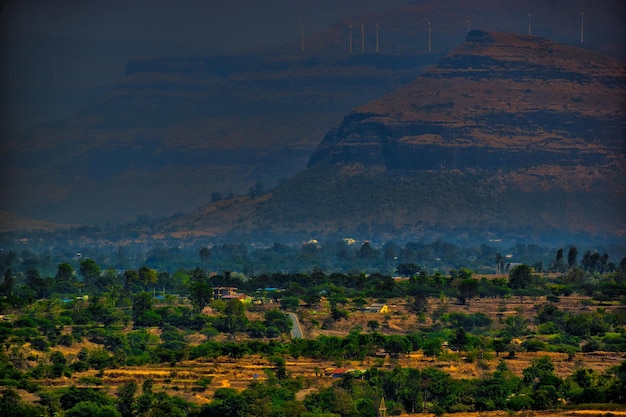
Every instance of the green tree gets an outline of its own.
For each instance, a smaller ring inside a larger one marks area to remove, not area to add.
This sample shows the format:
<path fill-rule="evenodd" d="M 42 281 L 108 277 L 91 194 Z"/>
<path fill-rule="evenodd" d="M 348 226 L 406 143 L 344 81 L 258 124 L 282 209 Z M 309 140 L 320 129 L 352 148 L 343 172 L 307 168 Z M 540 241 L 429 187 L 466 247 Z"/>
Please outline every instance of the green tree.
<path fill-rule="evenodd" d="M 10 388 L 4 388 L 0 397 L 0 415 L 4 417 L 38 417 L 44 415 L 44 408 L 32 405 L 31 405 L 22 401 L 17 391 Z"/>
<path fill-rule="evenodd" d="M 352 299 L 352 303 L 355 307 L 358 310 L 362 310 L 363 307 L 367 304 L 367 300 L 364 298 L 359 296 Z"/>
<path fill-rule="evenodd" d="M 156 271 L 146 266 L 142 266 L 138 271 L 139 279 L 145 287 L 153 286 L 157 284 L 158 280 L 158 276 Z"/>
<path fill-rule="evenodd" d="M 152 406 L 148 413 L 145 414 L 146 417 L 184 417 L 187 415 L 185 413 L 173 399 L 164 395 L 160 395 Z"/>
<path fill-rule="evenodd" d="M 508 402 L 518 390 L 521 379 L 508 369 L 505 361 L 501 360 L 496 370 L 491 377 L 483 379 L 476 387 L 475 398 L 476 409 L 480 410 L 503 410 L 508 408 Z"/>
<path fill-rule="evenodd" d="M 457 290 L 458 291 L 457 296 L 458 304 L 465 305 L 468 300 L 478 295 L 479 285 L 479 281 L 471 278 L 467 278 L 462 280 L 458 285 Z"/>
<path fill-rule="evenodd" d="M 141 289 L 140 285 L 140 280 L 138 272 L 135 270 L 129 269 L 124 272 L 124 290 L 127 294 L 131 294 L 136 291 Z"/>
<path fill-rule="evenodd" d="M 407 341 L 406 337 L 398 335 L 389 335 L 384 339 L 383 346 L 386 352 L 388 352 L 392 357 L 396 357 L 401 354 L 405 354 L 409 353 L 411 347 Z"/>
<path fill-rule="evenodd" d="M 568 260 L 568 265 L 569 269 L 576 267 L 577 263 L 577 259 L 578 251 L 576 247 L 573 246 L 569 249 L 567 258 Z"/>
<path fill-rule="evenodd" d="M 531 285 L 533 278 L 532 273 L 532 269 L 528 265 L 522 264 L 517 266 L 516 266 L 510 271 L 509 276 L 509 284 L 510 288 L 515 289 L 526 289 Z"/>
<path fill-rule="evenodd" d="M 15 278 L 12 274 L 12 273 L 11 269 L 7 269 L 5 272 L 4 276 L 3 281 L 0 285 L 0 295 L 8 296 L 12 295 L 15 283 Z"/>
<path fill-rule="evenodd" d="M 574 371 L 567 380 L 565 384 L 569 386 L 569 389 L 565 390 L 565 396 L 569 404 L 592 403 L 597 403 L 604 402 L 603 394 L 598 384 L 599 379 L 595 372 L 590 369 L 582 368 Z"/>
<path fill-rule="evenodd" d="M 121 415 L 113 406 L 109 405 L 104 405 L 93 402 L 85 401 L 87 402 L 81 402 L 76 405 L 72 408 L 66 411 L 64 415 L 66 417 L 120 417 Z"/>
<path fill-rule="evenodd" d="M 562 248 L 559 248 L 556 254 L 553 270 L 557 272 L 564 272 L 565 268 L 563 258 L 564 257 Z"/>
<path fill-rule="evenodd" d="M 265 311 L 264 318 L 264 324 L 267 328 L 272 327 L 277 328 L 280 333 L 287 333 L 291 331 L 292 325 L 292 321 L 288 316 L 277 309 Z"/>
<path fill-rule="evenodd" d="M 149 378 L 143 382 L 142 387 L 142 394 L 136 398 L 135 406 L 137 413 L 141 416 L 148 412 L 152 407 L 154 400 L 153 386 L 154 382 L 153 379 Z"/>
<path fill-rule="evenodd" d="M 109 397 L 103 393 L 90 388 L 78 388 L 74 386 L 71 386 L 60 396 L 59 401 L 62 408 L 66 410 L 72 408 L 78 404 L 84 402 L 89 402 L 104 405 L 110 405 L 111 402 Z"/>
<path fill-rule="evenodd" d="M 139 293 L 133 297 L 132 308 L 132 316 L 136 325 L 144 325 L 149 326 L 161 324 L 161 317 L 153 310 L 154 302 L 153 294 L 144 291 L 144 292 Z"/>
<path fill-rule="evenodd" d="M 371 330 L 372 332 L 376 332 L 377 329 L 380 328 L 380 323 L 376 320 L 368 320 L 367 325 Z"/>
<path fill-rule="evenodd" d="M 240 301 L 236 299 L 231 299 L 227 301 L 226 306 L 224 312 L 227 325 L 228 331 L 234 339 L 237 332 L 245 330 L 247 325 L 247 319 L 245 313 L 245 305 Z"/>
<path fill-rule="evenodd" d="M 99 276 L 101 272 L 100 268 L 94 260 L 90 259 L 85 259 L 80 262 L 79 272 L 83 278 L 83 282 L 87 288 L 91 288 Z"/>
<path fill-rule="evenodd" d="M 50 354 L 51 370 L 51 378 L 57 378 L 62 377 L 67 368 L 67 360 L 61 351 L 54 351 Z"/>
<path fill-rule="evenodd" d="M 283 357 L 278 355 L 275 355 L 270 358 L 270 362 L 274 363 L 275 368 L 274 369 L 276 377 L 280 380 L 287 378 L 286 365 L 286 363 Z"/>
<path fill-rule="evenodd" d="M 208 277 L 206 274 L 195 274 L 192 278 L 189 284 L 190 295 L 189 297 L 193 307 L 196 312 L 200 311 L 213 300 L 213 290 Z"/>
<path fill-rule="evenodd" d="M 505 258 L 499 253 L 497 253 L 495 257 L 495 261 L 496 271 L 498 273 L 502 273 L 504 270 L 504 260 Z"/>
<path fill-rule="evenodd" d="M 237 390 L 230 388 L 218 388 L 213 395 L 213 400 L 201 410 L 198 417 L 243 417 L 247 415 L 248 405 L 245 398 L 237 392 Z"/>
<path fill-rule="evenodd" d="M 39 271 L 36 269 L 28 269 L 25 274 L 25 280 L 26 286 L 31 293 L 38 299 L 44 298 L 48 298 L 50 294 L 50 286 L 51 282 L 47 279 L 41 277 Z"/>
<path fill-rule="evenodd" d="M 435 357 L 442 353 L 442 340 L 438 338 L 430 338 L 423 342 L 422 348 L 425 356 L 431 357 Z"/>
<path fill-rule="evenodd" d="M 462 352 L 467 351 L 469 344 L 470 340 L 468 335 L 463 327 L 459 327 L 456 331 L 454 336 L 450 340 L 450 345 Z"/>
<path fill-rule="evenodd" d="M 500 357 L 499 356 L 500 353 L 505 351 L 508 343 L 505 340 L 501 339 L 497 339 L 493 340 L 492 345 L 493 348 L 496 353 L 496 357 Z"/>
<path fill-rule="evenodd" d="M 283 297 L 280 299 L 280 303 L 281 309 L 286 310 L 295 310 L 299 309 L 300 301 L 298 297 Z"/>
<path fill-rule="evenodd" d="M 58 283 L 71 282 L 73 278 L 74 274 L 74 270 L 70 264 L 66 263 L 60 263 L 57 268 L 57 272 L 55 276 L 55 279 Z"/>
<path fill-rule="evenodd" d="M 559 403 L 561 380 L 556 376 L 554 366 L 548 356 L 531 361 L 531 366 L 523 370 L 523 385 L 528 388 L 528 392 L 532 393 L 533 407 L 537 409 L 552 409 L 557 407 Z"/>
<path fill-rule="evenodd" d="M 205 265 L 208 263 L 211 257 L 212 252 L 210 251 L 212 250 L 207 247 L 204 247 L 200 249 L 199 254 L 202 261 Z"/>
<path fill-rule="evenodd" d="M 443 411 L 449 403 L 453 388 L 452 379 L 448 374 L 436 368 L 430 367 L 424 369 L 421 374 L 421 386 L 424 400 L 429 408 L 429 411 L 437 414 Z"/>
<path fill-rule="evenodd" d="M 609 387 L 607 390 L 607 400 L 612 401 L 623 404 L 626 402 L 626 361 L 622 361 L 620 365 L 610 369 L 608 373 L 612 376 L 613 383 Z"/>
<path fill-rule="evenodd" d="M 117 396 L 117 409 L 122 417 L 133 417 L 134 413 L 135 397 L 137 390 L 137 384 L 134 382 L 129 382 L 119 386 L 116 394 Z"/>

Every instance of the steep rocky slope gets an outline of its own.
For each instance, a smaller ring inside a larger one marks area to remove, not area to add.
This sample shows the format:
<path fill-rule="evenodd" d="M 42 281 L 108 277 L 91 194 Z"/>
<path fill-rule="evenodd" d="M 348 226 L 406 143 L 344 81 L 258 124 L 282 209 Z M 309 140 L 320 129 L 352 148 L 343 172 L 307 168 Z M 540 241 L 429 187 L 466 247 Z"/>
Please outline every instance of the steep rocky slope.
<path fill-rule="evenodd" d="M 304 168 L 325 133 L 350 110 L 386 94 L 412 80 L 428 66 L 464 41 L 467 34 L 467 19 L 473 29 L 526 33 L 529 2 L 490 0 L 436 2 L 420 0 L 383 13 L 347 17 L 319 33 L 306 33 L 304 53 L 295 27 L 293 42 L 274 49 L 208 56 L 186 56 L 134 59 L 127 66 L 126 76 L 114 86 L 107 85 L 107 93 L 71 118 L 43 124 L 24 137 L 1 134 L 0 186 L 7 197 L 0 200 L 0 208 L 22 216 L 65 223 L 100 224 L 133 221 L 142 213 L 153 218 L 191 210 L 210 200 L 212 193 L 244 195 L 259 182 L 267 189 Z M 582 46 L 579 39 L 579 10 L 568 0 L 532 3 L 532 33 L 564 43 L 623 56 L 623 3 L 619 0 L 599 0 L 584 6 L 586 33 Z M 463 139 L 480 157 L 480 147 L 471 139 L 487 126 L 492 126 L 492 136 L 510 136 L 507 152 L 489 159 L 494 163 L 515 164 L 508 152 L 518 135 L 515 126 L 534 121 L 532 111 L 524 112 L 524 117 L 510 117 L 524 100 L 534 100 L 539 93 L 528 93 L 493 83 L 493 90 L 510 96 L 510 109 L 498 101 L 499 110 L 460 128 L 459 120 L 444 121 L 452 135 L 431 130 L 427 134 Z M 432 157 L 422 159 L 408 151 L 411 144 L 396 140 L 394 149 L 384 149 L 396 170 L 413 169 L 418 160 L 420 166 L 468 167 L 471 161 L 468 152 L 461 161 L 441 143 L 431 149 Z M 421 120 L 427 121 L 426 112 L 438 117 L 445 111 L 455 112 L 462 106 L 476 106 L 477 95 L 467 89 L 465 95 L 444 100 L 432 95 L 416 101 Z M 586 106 L 591 100 L 567 97 L 567 107 Z M 393 125 L 392 108 L 380 112 L 372 107 L 371 112 L 390 113 L 382 123 Z M 353 54 L 349 54 L 349 24 L 353 27 Z M 325 142 L 314 158 L 314 164 L 327 151 Z M 379 54 L 376 49 L 375 25 L 379 24 Z M 411 141 L 425 140 L 426 135 L 408 135 Z M 496 75 L 503 70 L 492 68 L 482 76 Z M 554 91 L 543 94 L 561 98 L 567 94 Z M 450 61 L 450 72 L 465 63 Z M 49 102 L 64 101 L 64 96 L 51 97 Z M 571 122 L 550 117 L 551 123 Z M 530 65 L 519 70 L 532 73 Z M 538 135 L 548 142 L 552 136 Z"/>
<path fill-rule="evenodd" d="M 248 208 L 211 206 L 180 222 L 174 227 L 209 228 L 220 218 L 223 233 L 224 216 L 240 215 L 230 223 L 234 232 L 341 234 L 427 236 L 480 234 L 487 236 L 506 234 L 546 239 L 583 234 L 587 236 L 621 236 L 625 235 L 626 187 L 623 179 L 626 169 L 625 131 L 626 70 L 623 64 L 607 56 L 532 36 L 471 31 L 463 45 L 440 60 L 437 66 L 407 85 L 348 114 L 339 126 L 328 133 L 310 160 L 309 168 Z"/>
<path fill-rule="evenodd" d="M 528 36 L 472 31 L 464 45 L 442 59 L 436 67 L 406 87 L 357 109 L 347 116 L 339 127 L 327 134 L 310 161 L 310 167 L 322 162 L 347 164 L 358 163 L 387 170 L 500 169 L 508 172 L 532 169 L 582 166 L 607 167 L 623 161 L 625 77 L 624 65 L 610 58 L 596 53 L 559 45 L 545 39 Z M 568 176 L 567 183 L 576 179 Z"/>

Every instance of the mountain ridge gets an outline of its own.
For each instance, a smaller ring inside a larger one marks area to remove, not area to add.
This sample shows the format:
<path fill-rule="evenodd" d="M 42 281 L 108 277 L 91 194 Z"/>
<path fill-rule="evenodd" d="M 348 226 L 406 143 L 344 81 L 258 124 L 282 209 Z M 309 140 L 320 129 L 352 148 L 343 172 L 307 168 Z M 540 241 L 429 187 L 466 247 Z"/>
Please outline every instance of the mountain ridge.
<path fill-rule="evenodd" d="M 451 0 L 447 2 L 416 1 L 398 9 L 344 18 L 322 31 L 305 35 L 304 52 L 299 37 L 279 47 L 225 54 L 134 59 L 127 66 L 127 75 L 115 84 L 101 85 L 108 92 L 72 117 L 43 124 L 28 134 L 3 138 L 0 168 L 3 189 L 9 197 L 0 202 L 0 207 L 23 216 L 65 223 L 98 224 L 124 224 L 142 216 L 161 218 L 192 209 L 212 200 L 212 194 L 242 195 L 258 185 L 271 188 L 305 168 L 322 137 L 350 111 L 404 85 L 465 39 L 470 18 L 472 28 L 523 33 L 527 32 L 527 6 L 517 2 Z M 599 0 L 585 14 L 586 35 L 584 45 L 579 42 L 579 13 L 565 0 L 533 5 L 533 33 L 586 48 L 610 52 L 612 56 L 624 56 L 621 17 L 625 9 L 618 0 Z M 349 52 L 349 25 L 353 25 L 353 54 Z M 380 52 L 375 49 L 375 27 L 378 23 Z M 98 77 L 104 82 L 108 77 L 101 65 Z M 433 28 L 431 49 L 427 43 L 429 28 Z M 430 102 L 424 110 L 439 112 Z M 446 161 L 455 161 L 454 155 L 445 156 Z M 364 43 L 359 37 L 362 23 Z M 444 111 L 449 102 L 440 103 Z"/>
<path fill-rule="evenodd" d="M 465 43 L 441 59 L 439 65 L 388 95 L 356 108 L 326 135 L 309 161 L 308 169 L 289 180 L 254 205 L 242 200 L 240 208 L 233 204 L 224 212 L 211 205 L 169 225 L 173 228 L 198 229 L 221 222 L 222 232 L 232 209 L 240 217 L 231 220 L 232 232 L 245 234 L 302 232 L 317 235 L 337 233 L 440 235 L 476 233 L 574 234 L 625 236 L 626 188 L 622 179 L 626 169 L 623 133 L 625 129 L 623 101 L 626 96 L 626 72 L 624 64 L 602 55 L 562 45 L 538 37 L 472 31 Z M 527 67 L 520 73 L 520 58 Z"/>

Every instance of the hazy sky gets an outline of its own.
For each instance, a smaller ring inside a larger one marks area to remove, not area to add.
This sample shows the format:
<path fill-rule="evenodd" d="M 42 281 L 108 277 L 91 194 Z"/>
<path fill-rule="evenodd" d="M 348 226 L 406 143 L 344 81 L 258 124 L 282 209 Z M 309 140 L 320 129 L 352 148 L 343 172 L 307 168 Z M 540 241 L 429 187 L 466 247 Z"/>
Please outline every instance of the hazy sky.
<path fill-rule="evenodd" d="M 299 34 L 299 17 L 308 26 L 306 31 L 315 31 L 325 28 L 338 19 L 368 11 L 383 10 L 406 4 L 408 0 L 235 0 L 226 1 L 206 0 L 53 0 L 3 0 L 2 5 L 2 34 L 6 36 L 38 34 L 73 35 L 111 39 L 178 41 L 209 44 L 228 49 L 237 49 L 260 46 L 277 45 L 297 39 Z"/>

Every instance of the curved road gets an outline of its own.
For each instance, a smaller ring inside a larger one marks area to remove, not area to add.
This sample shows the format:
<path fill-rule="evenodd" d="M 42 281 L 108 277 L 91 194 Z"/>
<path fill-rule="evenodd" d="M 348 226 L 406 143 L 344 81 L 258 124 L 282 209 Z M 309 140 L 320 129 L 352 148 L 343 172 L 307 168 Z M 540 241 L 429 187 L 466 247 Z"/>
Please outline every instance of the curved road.
<path fill-rule="evenodd" d="M 287 314 L 291 320 L 293 324 L 291 332 L 291 336 L 294 338 L 303 338 L 303 333 L 297 317 L 296 314 L 288 312 Z"/>

